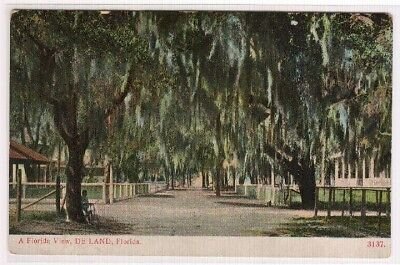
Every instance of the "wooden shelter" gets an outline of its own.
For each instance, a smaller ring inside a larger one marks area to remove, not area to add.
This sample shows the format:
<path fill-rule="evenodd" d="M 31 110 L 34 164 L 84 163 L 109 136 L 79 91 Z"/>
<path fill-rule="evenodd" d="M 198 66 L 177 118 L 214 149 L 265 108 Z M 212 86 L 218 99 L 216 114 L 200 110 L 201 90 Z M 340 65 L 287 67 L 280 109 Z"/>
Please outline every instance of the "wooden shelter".
<path fill-rule="evenodd" d="M 18 175 L 22 175 L 20 166 L 24 166 L 26 170 L 29 166 L 32 169 L 31 174 L 27 173 L 27 181 L 34 180 L 31 178 L 35 177 L 37 182 L 39 181 L 41 169 L 40 168 L 41 165 L 46 165 L 44 172 L 44 181 L 46 181 L 47 166 L 49 165 L 51 161 L 48 158 L 32 149 L 27 147 L 12 140 L 10 140 L 9 158 L 10 170 L 10 182 L 15 183 Z"/>
<path fill-rule="evenodd" d="M 37 165 L 37 178 L 40 174 L 40 165 L 47 165 L 51 162 L 46 157 L 39 153 L 27 147 L 12 140 L 10 140 L 9 160 L 10 170 L 10 178 L 13 183 L 16 183 L 16 195 L 17 199 L 16 208 L 16 218 L 18 222 L 21 217 L 21 209 L 22 199 L 21 201 L 22 193 L 22 170 L 18 167 L 22 164 L 26 170 L 31 168 L 34 169 Z M 30 174 L 28 172 L 26 180 L 29 180 Z M 15 167 L 15 175 L 13 173 Z M 46 181 L 46 174 L 44 178 Z"/>

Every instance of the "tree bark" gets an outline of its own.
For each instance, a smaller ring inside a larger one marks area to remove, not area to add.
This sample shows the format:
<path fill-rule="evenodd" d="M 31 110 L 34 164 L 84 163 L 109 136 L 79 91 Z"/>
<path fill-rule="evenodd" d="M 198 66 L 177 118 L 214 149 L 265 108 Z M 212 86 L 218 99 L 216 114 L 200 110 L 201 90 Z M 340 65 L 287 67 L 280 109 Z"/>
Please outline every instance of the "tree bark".
<path fill-rule="evenodd" d="M 228 183 L 228 171 L 226 170 L 224 170 L 224 187 L 226 190 L 229 186 Z"/>
<path fill-rule="evenodd" d="M 306 209 L 310 209 L 314 207 L 315 201 L 315 171 L 312 167 L 308 167 L 304 168 L 304 166 L 302 172 L 301 170 L 301 175 L 296 177 L 296 175 L 294 175 L 299 184 L 300 193 L 302 202 L 302 207 Z"/>
<path fill-rule="evenodd" d="M 233 186 L 234 190 L 236 190 L 235 186 L 236 188 L 236 168 L 235 168 L 232 173 L 233 181 Z"/>
<path fill-rule="evenodd" d="M 175 180 L 175 170 L 172 170 L 171 179 L 171 190 L 174 190 L 175 189 L 174 185 L 175 186 L 174 182 Z"/>
<path fill-rule="evenodd" d="M 58 147 L 57 171 L 56 182 L 56 211 L 59 216 L 61 213 L 61 194 L 60 179 L 61 175 L 60 177 L 61 172 L 60 172 L 61 154 L 61 142 L 59 142 Z"/>
<path fill-rule="evenodd" d="M 66 173 L 67 180 L 66 185 L 66 206 L 68 216 L 70 220 L 78 222 L 85 222 L 84 218 L 81 205 L 81 183 L 83 176 L 83 159 L 86 147 L 79 146 L 69 146 L 69 156 Z"/>
<path fill-rule="evenodd" d="M 215 188 L 216 196 L 219 197 L 221 196 L 221 175 L 224 174 L 220 171 L 222 171 L 222 163 L 218 163 L 217 167 L 218 167 L 216 171 L 215 184 Z"/>
<path fill-rule="evenodd" d="M 299 186 L 300 193 L 302 201 L 302 207 L 305 209 L 309 209 L 314 207 L 315 197 L 315 186 L 316 188 L 315 179 L 315 167 L 311 161 L 299 160 L 296 156 L 296 154 L 290 154 L 277 152 L 271 145 L 267 145 L 266 150 L 269 155 L 276 158 L 276 162 L 282 163 L 288 172 L 293 175 L 297 182 Z M 287 158 L 289 156 L 293 157 L 291 159 Z"/>
<path fill-rule="evenodd" d="M 182 187 L 185 187 L 186 181 L 186 176 L 185 176 L 183 171 L 179 171 L 180 174 L 178 175 L 181 175 L 182 183 Z"/>
<path fill-rule="evenodd" d="M 216 168 L 215 182 L 217 182 L 213 185 L 215 186 L 216 195 L 218 198 L 221 194 L 221 181 L 224 176 L 223 169 L 223 163 L 224 159 L 223 146 L 221 136 L 221 124 L 219 116 L 219 114 L 216 120 L 216 126 L 217 140 L 218 150 Z"/>

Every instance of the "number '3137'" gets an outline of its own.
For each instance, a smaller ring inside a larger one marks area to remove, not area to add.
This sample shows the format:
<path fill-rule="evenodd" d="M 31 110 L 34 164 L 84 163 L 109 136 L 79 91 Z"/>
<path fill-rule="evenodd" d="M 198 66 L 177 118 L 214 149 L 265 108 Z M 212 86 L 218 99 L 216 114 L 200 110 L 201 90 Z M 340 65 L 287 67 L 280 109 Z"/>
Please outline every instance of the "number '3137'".
<path fill-rule="evenodd" d="M 384 242 L 382 241 L 368 241 L 367 243 L 367 247 L 370 248 L 384 248 L 385 246 Z"/>

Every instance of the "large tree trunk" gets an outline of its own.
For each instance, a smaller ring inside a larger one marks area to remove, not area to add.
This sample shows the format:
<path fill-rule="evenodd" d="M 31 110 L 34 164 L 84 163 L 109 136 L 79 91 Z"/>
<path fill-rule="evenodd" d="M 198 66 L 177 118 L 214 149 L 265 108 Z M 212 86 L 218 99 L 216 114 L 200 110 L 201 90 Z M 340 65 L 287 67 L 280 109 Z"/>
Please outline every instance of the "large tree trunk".
<path fill-rule="evenodd" d="M 275 157 L 277 163 L 282 163 L 288 172 L 293 175 L 297 182 L 299 186 L 300 193 L 302 201 L 302 208 L 307 209 L 314 207 L 315 195 L 315 186 L 316 188 L 315 179 L 315 169 L 313 164 L 311 161 L 299 160 L 296 156 L 296 154 L 289 154 L 282 152 L 278 152 L 271 146 L 267 144 L 266 149 L 269 156 Z M 287 158 L 291 155 L 291 159 Z"/>
<path fill-rule="evenodd" d="M 84 218 L 81 205 L 81 183 L 83 176 L 83 160 L 85 148 L 78 146 L 69 147 L 69 156 L 66 173 L 67 180 L 66 187 L 66 206 L 68 217 L 70 220 L 78 222 L 84 222 Z"/>
<path fill-rule="evenodd" d="M 110 190 L 108 184 L 109 186 L 111 176 L 110 173 L 110 165 L 108 161 L 104 166 L 104 178 L 105 188 L 103 191 L 104 202 L 105 204 L 109 204 L 110 202 Z"/>
<path fill-rule="evenodd" d="M 295 179 L 297 180 L 299 184 L 299 188 L 302 202 L 302 207 L 305 209 L 310 209 L 314 207 L 315 197 L 315 186 L 316 188 L 315 179 L 315 171 L 313 165 L 307 165 L 310 163 L 301 163 L 300 167 L 293 170 L 289 170 L 289 172 L 293 174 Z M 297 175 L 292 173 L 297 173 Z M 299 165 L 298 163 L 297 166 Z M 301 170 L 298 169 L 300 168 Z"/>
<path fill-rule="evenodd" d="M 174 190 L 175 188 L 175 182 L 174 184 L 175 178 L 175 170 L 172 170 L 171 179 L 171 189 Z"/>
<path fill-rule="evenodd" d="M 166 184 L 166 188 L 168 191 L 170 184 L 170 171 L 165 165 L 164 170 L 164 179 Z"/>
<path fill-rule="evenodd" d="M 218 148 L 218 151 L 216 155 L 216 167 L 215 182 L 217 182 L 213 185 L 215 186 L 216 195 L 218 198 L 221 194 L 221 186 L 222 178 L 224 178 L 223 167 L 224 156 L 222 136 L 222 128 L 221 123 L 220 114 L 216 116 L 215 126 L 216 125 L 215 131 L 216 135 L 216 140 Z"/>
<path fill-rule="evenodd" d="M 234 168 L 232 173 L 233 181 L 233 187 L 235 191 L 236 189 L 236 168 Z"/>
<path fill-rule="evenodd" d="M 227 190 L 229 186 L 228 181 L 228 171 L 226 170 L 224 170 L 224 188 Z"/>
<path fill-rule="evenodd" d="M 216 171 L 215 182 L 215 188 L 216 196 L 219 197 L 221 196 L 221 175 L 224 174 L 220 171 L 222 171 L 222 165 L 221 168 L 219 163 L 218 162 L 218 167 Z"/>
<path fill-rule="evenodd" d="M 179 171 L 180 173 L 179 174 L 182 180 L 182 187 L 185 187 L 186 181 L 186 177 L 183 171 Z"/>

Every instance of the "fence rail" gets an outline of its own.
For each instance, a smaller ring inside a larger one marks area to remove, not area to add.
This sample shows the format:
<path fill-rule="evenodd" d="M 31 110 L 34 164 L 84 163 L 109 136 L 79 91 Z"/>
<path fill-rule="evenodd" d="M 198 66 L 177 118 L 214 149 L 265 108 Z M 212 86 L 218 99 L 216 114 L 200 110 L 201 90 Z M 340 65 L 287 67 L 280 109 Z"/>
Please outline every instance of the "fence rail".
<path fill-rule="evenodd" d="M 315 190 L 315 200 L 314 215 L 317 216 L 319 211 L 326 211 L 326 215 L 329 216 L 335 211 L 339 211 L 342 216 L 347 214 L 352 216 L 357 212 L 362 216 L 366 216 L 367 213 L 376 212 L 380 216 L 383 210 L 387 216 L 390 216 L 390 195 L 391 191 L 390 187 L 369 187 L 323 186 L 317 186 Z M 240 195 L 264 201 L 267 205 L 274 206 L 286 206 L 293 207 L 300 206 L 301 202 L 301 196 L 297 185 L 278 185 L 242 184 L 236 186 L 236 193 Z"/>
<path fill-rule="evenodd" d="M 318 216 L 318 211 L 324 210 L 329 218 L 334 210 L 340 211 L 342 217 L 345 215 L 353 216 L 355 212 L 360 212 L 361 217 L 367 216 L 367 212 L 376 212 L 379 217 L 384 209 L 386 216 L 390 216 L 391 198 L 390 200 L 391 190 L 389 187 L 345 187 L 323 186 L 317 186 L 315 192 L 315 197 L 314 216 Z"/>
<path fill-rule="evenodd" d="M 283 185 L 279 184 L 273 185 L 251 184 L 240 184 L 236 186 L 236 190 L 237 194 L 247 197 L 264 201 L 267 205 L 274 206 L 280 206 L 289 205 L 294 201 L 294 196 L 298 189 L 298 185 Z"/>
<path fill-rule="evenodd" d="M 166 188 L 166 182 L 138 183 L 102 183 L 82 183 L 82 190 L 87 190 L 88 197 L 91 202 L 102 203 L 111 202 L 132 198 L 135 196 L 158 192 Z M 22 199 L 23 203 L 28 203 L 36 200 L 56 189 L 56 182 L 30 182 L 28 183 L 22 183 Z M 10 202 L 15 202 L 17 195 L 17 183 L 9 183 L 9 198 Z M 48 202 L 55 200 L 55 193 L 47 197 L 44 201 Z M 61 186 L 65 186 L 65 183 L 61 183 Z M 65 189 L 61 190 L 65 193 Z M 64 194 L 61 196 L 64 197 Z"/>

